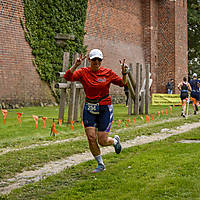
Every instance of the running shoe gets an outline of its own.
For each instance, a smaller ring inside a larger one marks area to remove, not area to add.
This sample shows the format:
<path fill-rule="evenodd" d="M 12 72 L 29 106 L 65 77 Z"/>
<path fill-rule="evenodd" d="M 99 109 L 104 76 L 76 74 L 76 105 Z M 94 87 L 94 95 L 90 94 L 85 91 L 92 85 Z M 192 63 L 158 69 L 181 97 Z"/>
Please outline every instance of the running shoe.
<path fill-rule="evenodd" d="M 116 138 L 117 142 L 114 146 L 116 154 L 119 154 L 121 152 L 122 148 L 120 143 L 120 139 L 118 135 L 115 135 L 114 138 L 115 140 Z"/>
<path fill-rule="evenodd" d="M 183 112 L 182 111 L 181 116 L 183 116 Z"/>
<path fill-rule="evenodd" d="M 96 169 L 93 170 L 92 173 L 97 173 L 105 170 L 105 166 L 101 164 L 99 164 Z"/>
<path fill-rule="evenodd" d="M 198 112 L 194 111 L 194 115 L 198 114 L 196 113 Z"/>

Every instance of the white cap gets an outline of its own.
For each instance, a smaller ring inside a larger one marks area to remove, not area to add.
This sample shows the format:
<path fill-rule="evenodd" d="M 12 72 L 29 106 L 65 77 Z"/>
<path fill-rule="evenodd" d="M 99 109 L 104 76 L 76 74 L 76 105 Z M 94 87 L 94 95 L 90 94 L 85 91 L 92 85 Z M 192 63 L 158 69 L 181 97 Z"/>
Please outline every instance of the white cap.
<path fill-rule="evenodd" d="M 195 72 L 192 77 L 197 77 L 197 74 Z"/>
<path fill-rule="evenodd" d="M 90 59 L 97 58 L 103 59 L 103 53 L 98 49 L 94 49 L 90 51 L 89 56 Z"/>

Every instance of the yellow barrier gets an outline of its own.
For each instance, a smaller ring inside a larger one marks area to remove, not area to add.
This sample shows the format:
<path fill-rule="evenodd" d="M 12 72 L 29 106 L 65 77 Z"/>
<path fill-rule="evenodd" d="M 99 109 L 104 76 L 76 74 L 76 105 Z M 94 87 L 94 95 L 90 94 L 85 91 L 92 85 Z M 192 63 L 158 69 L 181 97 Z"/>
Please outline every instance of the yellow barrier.
<path fill-rule="evenodd" d="M 152 105 L 180 105 L 181 101 L 180 96 L 180 94 L 152 94 Z"/>

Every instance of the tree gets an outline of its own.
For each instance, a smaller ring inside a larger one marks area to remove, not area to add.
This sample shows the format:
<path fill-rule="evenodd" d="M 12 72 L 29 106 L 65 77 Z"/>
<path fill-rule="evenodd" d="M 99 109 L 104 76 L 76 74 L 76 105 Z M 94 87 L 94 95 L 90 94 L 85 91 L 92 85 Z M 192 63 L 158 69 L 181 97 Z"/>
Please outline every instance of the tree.
<path fill-rule="evenodd" d="M 200 63 L 200 0 L 188 0 L 188 52 L 189 68 L 189 72 L 196 72 L 199 76 L 200 74 L 200 69 L 199 71 Z"/>

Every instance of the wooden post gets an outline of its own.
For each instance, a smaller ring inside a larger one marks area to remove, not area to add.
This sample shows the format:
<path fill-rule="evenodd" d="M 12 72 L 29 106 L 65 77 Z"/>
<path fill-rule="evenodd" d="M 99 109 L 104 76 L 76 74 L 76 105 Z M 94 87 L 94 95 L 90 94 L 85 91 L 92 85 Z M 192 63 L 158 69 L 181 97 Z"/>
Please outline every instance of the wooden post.
<path fill-rule="evenodd" d="M 139 93 L 141 94 L 140 99 L 139 113 L 142 114 L 144 114 L 144 101 L 145 103 L 144 99 L 145 95 L 144 97 L 144 92 L 141 92 Z M 142 85 L 143 85 L 142 78 L 143 77 L 142 72 L 143 71 L 142 68 L 142 64 L 140 64 L 140 91 L 141 91 Z"/>
<path fill-rule="evenodd" d="M 149 112 L 149 82 L 150 76 L 149 78 L 150 70 L 150 64 L 146 64 L 146 78 L 145 93 L 145 114 L 148 114 Z"/>
<path fill-rule="evenodd" d="M 142 64 L 140 64 L 140 88 L 139 89 L 141 90 L 143 82 L 142 84 L 142 81 L 143 76 L 142 73 L 143 69 L 142 68 Z"/>
<path fill-rule="evenodd" d="M 80 97 L 80 88 L 78 88 L 76 87 L 75 97 L 74 106 L 74 116 L 73 120 L 76 121 L 78 121 L 79 105 Z M 78 54 L 76 54 L 75 59 L 77 59 L 77 57 L 81 56 Z M 82 67 L 81 65 L 80 67 Z"/>
<path fill-rule="evenodd" d="M 75 100 L 74 105 L 75 103 L 74 108 L 74 119 L 72 120 L 77 121 L 78 121 L 79 106 L 80 96 L 80 90 L 82 89 L 76 88 L 75 96 Z"/>
<path fill-rule="evenodd" d="M 82 122 L 83 120 L 83 113 L 85 101 L 85 93 L 83 89 L 82 89 L 80 93 L 80 116 Z"/>
<path fill-rule="evenodd" d="M 65 110 L 66 94 L 66 88 L 64 89 L 65 88 L 61 89 L 60 103 L 59 108 L 59 116 L 58 118 L 62 120 L 64 123 L 64 114 Z M 63 61 L 63 66 L 62 71 L 65 72 L 66 72 L 67 69 L 69 64 L 69 52 L 64 52 Z M 63 77 L 61 82 L 66 83 L 66 81 Z"/>
<path fill-rule="evenodd" d="M 76 83 L 74 82 L 71 83 L 70 91 L 70 95 L 68 109 L 68 123 L 72 122 L 70 121 L 75 119 L 74 118 L 75 103 L 76 87 Z M 73 56 L 73 64 L 77 58 L 77 56 L 79 55 L 75 54 Z"/>
<path fill-rule="evenodd" d="M 140 85 L 139 87 L 140 74 L 139 71 L 140 73 L 139 68 L 139 63 L 136 63 L 136 84 L 135 97 L 134 112 L 134 114 L 138 115 L 139 113 L 139 89 Z"/>
<path fill-rule="evenodd" d="M 66 45 L 66 41 L 69 40 L 73 41 L 74 39 L 75 41 L 75 36 L 71 34 L 56 33 L 55 38 L 57 45 L 64 49 Z M 67 97 L 66 92 L 66 88 L 64 88 L 62 89 L 61 90 L 60 102 L 59 109 L 59 114 L 58 118 L 62 120 L 63 123 L 64 121 L 64 113 L 65 109 L 66 95 Z M 63 66 L 62 71 L 65 72 L 66 72 L 67 69 L 69 64 L 69 52 L 64 52 L 63 61 Z M 66 83 L 65 79 L 63 77 L 62 82 L 65 83 Z"/>
<path fill-rule="evenodd" d="M 133 101 L 130 95 L 129 94 L 128 105 L 128 115 L 132 115 L 132 112 L 133 108 L 132 110 L 133 105 Z"/>
<path fill-rule="evenodd" d="M 55 38 L 57 45 L 64 49 L 65 48 L 67 44 L 66 41 L 70 41 L 68 40 L 72 41 L 75 40 L 75 36 L 70 34 L 57 33 L 54 38 Z"/>
<path fill-rule="evenodd" d="M 133 89 L 131 84 L 130 79 L 126 80 L 128 81 L 128 85 L 129 91 L 131 95 L 132 100 L 135 101 L 135 93 Z"/>
<path fill-rule="evenodd" d="M 135 83 L 133 77 L 131 70 L 128 72 L 128 77 L 127 78 L 129 91 L 131 95 L 132 100 L 135 101 Z M 131 64 L 130 62 L 129 68 L 132 69 L 133 72 L 132 62 Z"/>
<path fill-rule="evenodd" d="M 145 100 L 145 94 L 143 90 L 141 93 L 141 99 L 140 110 L 140 114 L 144 114 L 144 110 Z"/>
<path fill-rule="evenodd" d="M 131 93 L 129 89 L 129 93 L 128 104 L 128 115 L 131 115 L 132 113 L 132 108 L 133 104 L 132 106 L 133 102 L 131 97 L 133 96 L 129 94 Z M 133 74 L 133 70 L 132 65 L 131 63 L 129 67 L 130 68 L 130 72 L 129 73 Z M 128 77 L 128 79 L 129 79 L 129 78 Z M 129 87 L 130 87 L 130 86 L 129 85 Z"/>
<path fill-rule="evenodd" d="M 70 121 L 73 120 L 74 120 L 74 112 L 75 102 L 76 88 L 76 83 L 74 82 L 71 83 L 70 92 L 69 104 L 68 109 L 68 123 L 72 122 Z"/>

